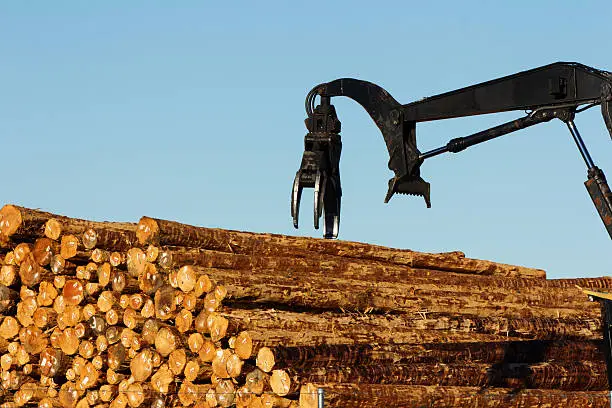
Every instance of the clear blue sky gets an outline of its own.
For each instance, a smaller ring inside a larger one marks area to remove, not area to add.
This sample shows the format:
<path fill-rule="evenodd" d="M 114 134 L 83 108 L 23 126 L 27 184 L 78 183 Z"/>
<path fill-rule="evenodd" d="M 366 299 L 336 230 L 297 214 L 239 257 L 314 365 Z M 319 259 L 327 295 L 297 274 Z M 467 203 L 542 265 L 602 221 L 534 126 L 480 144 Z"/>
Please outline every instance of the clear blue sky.
<path fill-rule="evenodd" d="M 419 2 L 325 1 L 296 2 L 120 1 L 5 1 L 0 6 L 0 127 L 2 179 L 1 201 L 89 219 L 137 221 L 142 214 L 199 225 L 265 232 L 321 236 L 312 226 L 310 189 L 303 199 L 301 230 L 293 230 L 289 210 L 290 188 L 303 151 L 305 94 L 316 84 L 347 76 L 379 83 L 402 103 L 560 60 L 580 62 L 612 71 L 610 24 L 612 1 Z M 340 238 L 432 252 L 463 250 L 468 256 L 547 269 L 550 277 L 612 275 L 611 242 L 583 186 L 587 171 L 562 121 L 545 124 L 454 154 L 431 159 L 422 166 L 422 175 L 432 186 L 432 209 L 426 209 L 422 200 L 398 195 L 386 206 L 383 200 L 391 173 L 387 168 L 388 155 L 380 133 L 363 109 L 348 99 L 333 100 L 343 125 L 342 179 L 344 191 Z M 417 140 L 421 150 L 445 144 L 449 140 L 522 115 L 518 113 L 446 121 L 418 126 Z M 579 115 L 576 122 L 597 164 L 612 176 L 612 144 L 597 109 Z"/>

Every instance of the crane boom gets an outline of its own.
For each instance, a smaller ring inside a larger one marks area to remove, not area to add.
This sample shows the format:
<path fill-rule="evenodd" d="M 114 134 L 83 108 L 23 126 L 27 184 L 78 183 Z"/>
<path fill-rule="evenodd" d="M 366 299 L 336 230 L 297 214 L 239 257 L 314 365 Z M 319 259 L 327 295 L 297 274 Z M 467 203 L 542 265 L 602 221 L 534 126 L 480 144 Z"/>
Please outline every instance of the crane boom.
<path fill-rule="evenodd" d="M 457 153 L 469 147 L 518 130 L 554 119 L 559 119 L 565 122 L 587 166 L 587 179 L 585 185 L 608 232 L 612 238 L 612 196 L 603 171 L 594 164 L 574 121 L 576 113 L 600 105 L 606 126 L 612 139 L 612 73 L 572 62 L 559 62 L 455 90 L 403 105 L 399 103 L 385 90 L 374 83 L 350 78 L 343 78 L 315 86 L 306 96 L 307 125 L 308 133 L 305 138 L 305 151 L 293 185 L 291 210 L 294 226 L 298 228 L 299 206 L 303 188 L 314 187 L 314 225 L 318 229 L 320 216 L 324 215 L 324 237 L 337 238 L 339 227 L 341 194 L 339 166 L 341 148 L 340 125 L 331 97 L 343 96 L 353 99 L 365 109 L 381 131 L 389 154 L 388 168 L 394 172 L 385 199 L 386 203 L 396 193 L 422 196 L 430 208 L 430 185 L 420 177 L 420 167 L 426 159 L 448 152 Z M 507 111 L 528 111 L 526 116 L 470 135 L 450 140 L 446 145 L 423 153 L 418 150 L 416 138 L 416 123 L 421 122 L 501 112 Z M 320 104 L 315 106 L 316 96 L 320 97 Z"/>

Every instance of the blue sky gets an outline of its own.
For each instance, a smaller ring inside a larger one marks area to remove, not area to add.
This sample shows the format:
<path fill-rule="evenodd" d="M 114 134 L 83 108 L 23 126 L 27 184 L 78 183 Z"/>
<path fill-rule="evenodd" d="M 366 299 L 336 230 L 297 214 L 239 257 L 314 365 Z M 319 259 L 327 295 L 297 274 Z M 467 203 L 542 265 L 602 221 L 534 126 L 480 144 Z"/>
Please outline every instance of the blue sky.
<path fill-rule="evenodd" d="M 323 1 L 297 2 L 117 1 L 95 2 L 59 1 L 6 2 L 0 5 L 0 131 L 2 176 L 1 201 L 89 219 L 137 221 L 142 214 L 210 227 L 313 236 L 322 235 L 311 226 L 311 189 L 303 197 L 301 228 L 294 231 L 289 212 L 290 188 L 304 148 L 304 96 L 314 85 L 341 77 L 355 77 L 380 84 L 402 103 L 557 61 L 574 61 L 612 71 L 612 49 L 609 32 L 612 1 L 417 2 Z M 387 206 L 383 202 L 389 177 L 388 156 L 381 135 L 363 109 L 349 99 L 333 99 L 343 127 L 342 179 L 343 202 L 340 238 L 432 252 L 462 250 L 468 256 L 547 269 L 549 277 L 611 275 L 610 240 L 585 191 L 586 169 L 563 122 L 549 122 L 475 147 L 460 154 L 437 157 L 424 163 L 421 174 L 432 186 L 432 209 L 426 209 L 423 200 L 396 195 Z M 430 123 L 417 126 L 417 139 L 420 150 L 444 145 L 447 141 L 520 116 L 521 112 Z M 612 146 L 598 109 L 580 114 L 576 121 L 596 163 L 612 176 Z"/>

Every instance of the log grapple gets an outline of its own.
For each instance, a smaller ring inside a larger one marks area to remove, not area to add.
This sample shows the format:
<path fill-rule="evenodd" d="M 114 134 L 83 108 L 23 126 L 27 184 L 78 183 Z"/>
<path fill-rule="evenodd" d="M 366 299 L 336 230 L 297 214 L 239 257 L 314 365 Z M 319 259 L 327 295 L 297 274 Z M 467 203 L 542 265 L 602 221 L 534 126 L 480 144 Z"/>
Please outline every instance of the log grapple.
<path fill-rule="evenodd" d="M 304 188 L 314 188 L 314 225 L 318 230 L 320 217 L 324 216 L 324 238 L 338 238 L 341 201 L 340 173 L 339 168 L 341 147 L 340 122 L 330 101 L 333 96 L 344 96 L 353 99 L 365 109 L 381 131 L 389 154 L 388 168 L 395 173 L 390 180 L 385 203 L 396 193 L 421 196 L 430 208 L 430 185 L 420 177 L 420 167 L 426 159 L 448 152 L 457 153 L 471 146 L 556 118 L 565 122 L 587 166 L 587 179 L 585 185 L 608 232 L 612 238 L 612 195 L 604 174 L 594 163 L 574 122 L 575 114 L 599 105 L 607 128 L 612 138 L 612 73 L 595 69 L 578 63 L 558 62 L 552 64 L 434 96 L 404 105 L 400 104 L 386 91 L 376 84 L 351 78 L 343 78 L 315 86 L 306 97 L 306 125 L 308 132 L 305 138 L 305 149 L 300 167 L 294 180 L 291 201 L 291 210 L 294 226 L 298 227 L 300 199 Z M 425 152 L 418 151 L 416 139 L 416 123 L 507 111 L 525 111 L 527 116 L 466 136 L 452 139 L 444 146 Z M 320 103 L 314 106 L 318 95 Z"/>

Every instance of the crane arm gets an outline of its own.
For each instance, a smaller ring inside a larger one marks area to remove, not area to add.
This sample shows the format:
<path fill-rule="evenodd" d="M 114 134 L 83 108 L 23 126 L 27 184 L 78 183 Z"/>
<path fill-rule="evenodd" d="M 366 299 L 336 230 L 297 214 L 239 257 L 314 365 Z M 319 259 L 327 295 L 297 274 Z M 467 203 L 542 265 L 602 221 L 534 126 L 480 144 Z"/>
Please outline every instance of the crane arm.
<path fill-rule="evenodd" d="M 365 109 L 381 131 L 389 154 L 389 169 L 394 172 L 385 199 L 385 203 L 396 193 L 422 196 L 430 207 L 430 185 L 420 177 L 420 167 L 424 160 L 448 152 L 456 153 L 466 148 L 521 129 L 557 118 L 567 124 L 588 168 L 588 179 L 585 184 L 602 219 L 612 238 L 612 195 L 602 171 L 594 165 L 573 121 L 575 114 L 600 104 L 606 126 L 612 138 L 612 74 L 577 63 L 559 62 L 401 105 L 387 91 L 373 83 L 350 78 L 344 78 L 318 85 L 309 92 L 306 99 L 306 126 L 309 131 L 305 138 L 305 150 L 300 168 L 294 180 L 291 209 L 294 225 L 298 228 L 299 206 L 303 187 L 315 188 L 314 205 L 314 222 L 317 229 L 320 217 L 324 213 L 325 238 L 336 238 L 339 228 L 341 191 L 339 169 L 341 147 L 340 122 L 330 101 L 332 97 L 343 96 L 353 99 Z M 416 123 L 515 110 L 531 111 L 526 116 L 471 135 L 450 140 L 445 146 L 423 153 L 418 150 L 416 139 Z M 316 96 L 320 97 L 320 104 L 315 106 Z"/>

